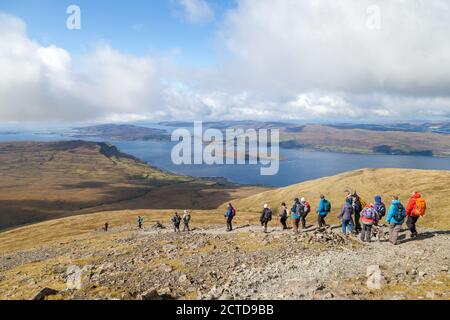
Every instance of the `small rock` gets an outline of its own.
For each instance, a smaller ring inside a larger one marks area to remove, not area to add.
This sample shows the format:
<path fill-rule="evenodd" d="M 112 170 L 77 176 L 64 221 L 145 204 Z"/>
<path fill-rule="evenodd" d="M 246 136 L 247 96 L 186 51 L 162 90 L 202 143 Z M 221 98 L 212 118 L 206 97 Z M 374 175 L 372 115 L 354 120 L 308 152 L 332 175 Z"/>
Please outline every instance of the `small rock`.
<path fill-rule="evenodd" d="M 35 300 L 40 300 L 38 301 L 44 300 L 49 296 L 58 294 L 60 292 L 54 289 L 48 288 L 44 288 L 32 299 Z"/>

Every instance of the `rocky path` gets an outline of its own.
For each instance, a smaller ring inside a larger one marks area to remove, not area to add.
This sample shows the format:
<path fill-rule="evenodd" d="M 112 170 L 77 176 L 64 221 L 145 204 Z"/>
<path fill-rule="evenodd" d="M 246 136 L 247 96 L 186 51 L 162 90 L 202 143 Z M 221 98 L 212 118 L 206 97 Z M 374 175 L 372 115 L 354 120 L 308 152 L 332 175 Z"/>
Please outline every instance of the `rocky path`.
<path fill-rule="evenodd" d="M 233 232 L 227 232 L 223 226 L 196 228 L 190 233 L 174 234 L 171 228 L 148 227 L 138 232 L 131 224 L 112 229 L 107 233 L 93 231 L 82 240 L 41 246 L 32 250 L 5 254 L 0 258 L 0 297 L 8 299 L 21 298 L 29 299 L 45 287 L 56 289 L 55 297 L 63 299 L 154 299 L 162 298 L 187 299 L 373 299 L 431 298 L 449 299 L 449 277 L 450 231 L 423 230 L 419 239 L 412 241 L 404 238 L 401 245 L 395 246 L 385 242 L 373 242 L 365 245 L 355 238 L 347 239 L 340 236 L 338 229 L 328 229 L 323 233 L 312 227 L 297 236 L 291 230 L 283 231 L 278 228 L 269 228 L 269 233 L 264 234 L 259 226 L 237 226 Z M 380 289 L 366 287 L 368 267 L 379 271 Z M 80 269 L 81 275 L 79 286 L 67 285 L 73 275 L 68 270 L 75 265 Z"/>

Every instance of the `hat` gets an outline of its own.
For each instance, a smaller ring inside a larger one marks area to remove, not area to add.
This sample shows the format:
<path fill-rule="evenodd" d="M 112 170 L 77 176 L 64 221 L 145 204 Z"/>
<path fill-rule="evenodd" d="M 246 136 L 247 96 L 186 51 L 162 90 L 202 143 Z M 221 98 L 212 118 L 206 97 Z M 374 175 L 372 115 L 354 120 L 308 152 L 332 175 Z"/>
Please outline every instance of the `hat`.
<path fill-rule="evenodd" d="M 268 208 L 268 204 L 264 204 L 264 209 Z"/>
<path fill-rule="evenodd" d="M 302 196 L 301 201 L 302 203 L 306 201 L 307 200 L 303 197 Z"/>

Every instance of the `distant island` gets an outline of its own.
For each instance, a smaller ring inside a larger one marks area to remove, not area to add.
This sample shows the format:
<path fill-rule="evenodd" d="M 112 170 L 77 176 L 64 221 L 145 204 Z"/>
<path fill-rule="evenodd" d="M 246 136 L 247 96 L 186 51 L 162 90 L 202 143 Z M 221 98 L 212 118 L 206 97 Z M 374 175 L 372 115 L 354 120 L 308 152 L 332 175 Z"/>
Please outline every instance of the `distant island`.
<path fill-rule="evenodd" d="M 141 141 L 156 140 L 170 140 L 170 136 L 167 131 L 159 129 L 140 126 L 124 124 L 104 124 L 100 125 L 74 128 L 74 132 L 70 134 L 71 137 L 78 138 L 87 138 L 91 137 L 95 138 L 99 138 L 112 141 L 136 141 L 143 140 Z"/>
<path fill-rule="evenodd" d="M 206 128 L 215 128 L 223 131 L 228 128 L 241 129 L 280 129 L 280 147 L 287 149 L 307 149 L 321 151 L 344 153 L 425 156 L 450 157 L 450 122 L 426 122 L 419 124 L 402 123 L 396 124 L 301 124 L 278 122 L 244 121 L 225 121 L 221 122 L 206 122 L 202 124 Z M 187 122 L 163 122 L 161 125 L 190 127 L 194 124 Z"/>

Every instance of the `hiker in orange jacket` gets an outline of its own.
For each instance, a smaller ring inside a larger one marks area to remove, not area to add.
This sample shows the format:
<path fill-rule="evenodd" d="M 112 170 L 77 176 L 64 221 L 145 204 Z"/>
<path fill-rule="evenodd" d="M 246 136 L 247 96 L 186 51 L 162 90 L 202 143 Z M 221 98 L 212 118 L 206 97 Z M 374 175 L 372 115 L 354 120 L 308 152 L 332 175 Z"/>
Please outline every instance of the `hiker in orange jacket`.
<path fill-rule="evenodd" d="M 418 233 L 416 227 L 417 222 L 420 217 L 425 215 L 426 208 L 426 204 L 425 199 L 422 198 L 420 192 L 414 192 L 411 197 L 406 208 L 407 222 L 407 226 L 411 233 L 411 238 L 414 238 L 418 236 Z"/>

